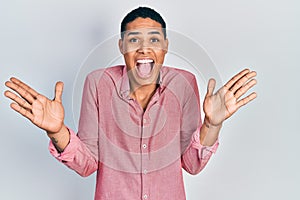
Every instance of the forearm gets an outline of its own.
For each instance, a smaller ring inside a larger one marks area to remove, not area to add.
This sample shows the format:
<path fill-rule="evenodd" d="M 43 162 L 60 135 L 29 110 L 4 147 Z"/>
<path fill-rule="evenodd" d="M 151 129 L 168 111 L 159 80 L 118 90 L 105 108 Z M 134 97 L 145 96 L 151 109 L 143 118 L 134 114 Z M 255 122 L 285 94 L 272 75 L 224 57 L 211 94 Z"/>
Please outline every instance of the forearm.
<path fill-rule="evenodd" d="M 215 126 L 216 125 L 211 125 L 207 119 L 205 118 L 202 126 L 200 130 L 200 143 L 204 146 L 212 146 L 216 141 L 218 139 L 220 130 L 222 126 L 222 124 Z"/>
<path fill-rule="evenodd" d="M 55 133 L 53 133 L 47 132 L 48 137 L 49 137 L 59 153 L 63 152 L 65 148 L 66 148 L 70 141 L 70 135 L 69 131 L 65 125 L 63 125 L 60 131 Z"/>
<path fill-rule="evenodd" d="M 218 147 L 219 143 L 218 142 L 218 137 L 221 126 L 215 127 L 211 126 L 207 121 L 204 121 L 205 125 L 204 123 L 200 130 L 201 131 L 194 132 L 191 141 L 190 145 L 184 153 L 183 152 L 182 159 L 182 166 L 188 173 L 193 174 L 198 174 L 206 165 L 211 157 L 216 151 Z"/>

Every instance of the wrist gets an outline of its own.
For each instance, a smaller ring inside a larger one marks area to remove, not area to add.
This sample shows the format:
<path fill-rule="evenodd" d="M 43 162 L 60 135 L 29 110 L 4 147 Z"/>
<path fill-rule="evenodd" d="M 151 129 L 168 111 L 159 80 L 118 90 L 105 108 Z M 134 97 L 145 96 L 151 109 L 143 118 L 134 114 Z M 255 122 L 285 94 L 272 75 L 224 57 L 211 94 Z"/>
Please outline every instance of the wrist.
<path fill-rule="evenodd" d="M 70 134 L 68 129 L 64 124 L 58 132 L 51 132 L 47 131 L 47 136 L 52 140 L 62 141 L 70 139 L 69 138 L 69 136 Z"/>
<path fill-rule="evenodd" d="M 219 133 L 221 129 L 222 125 L 222 123 L 218 124 L 214 124 L 210 122 L 210 121 L 206 116 L 203 121 L 203 125 L 200 130 L 200 143 L 205 146 L 210 146 L 214 144 L 218 138 L 219 137 Z"/>
<path fill-rule="evenodd" d="M 53 132 L 49 131 L 46 131 L 47 135 L 50 136 L 57 136 L 63 134 L 67 129 L 65 125 L 64 126 L 64 122 L 61 126 L 61 128 L 57 131 Z"/>
<path fill-rule="evenodd" d="M 222 127 L 222 123 L 224 122 L 218 123 L 220 124 L 215 124 L 211 123 L 211 121 L 206 117 L 205 116 L 203 123 L 204 126 L 208 128 L 218 128 Z"/>
<path fill-rule="evenodd" d="M 48 137 L 49 137 L 53 144 L 56 148 L 58 152 L 62 153 L 68 144 L 69 144 L 70 140 L 70 133 L 68 129 L 65 125 L 63 125 L 59 132 L 54 132 L 56 133 L 51 132 L 47 132 Z"/>

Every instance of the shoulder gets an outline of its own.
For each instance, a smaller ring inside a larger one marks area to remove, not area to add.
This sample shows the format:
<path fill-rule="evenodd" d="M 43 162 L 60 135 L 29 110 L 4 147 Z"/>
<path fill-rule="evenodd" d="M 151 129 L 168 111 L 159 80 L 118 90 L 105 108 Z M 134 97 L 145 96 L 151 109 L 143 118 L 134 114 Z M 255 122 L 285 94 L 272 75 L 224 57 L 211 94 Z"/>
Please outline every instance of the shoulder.
<path fill-rule="evenodd" d="M 96 83 L 99 83 L 100 80 L 110 79 L 113 80 L 117 80 L 121 78 L 123 73 L 123 68 L 126 66 L 122 65 L 117 65 L 119 66 L 114 66 L 106 68 L 102 68 L 95 70 L 91 72 L 86 76 L 86 80 L 92 81 Z"/>
<path fill-rule="evenodd" d="M 173 80 L 175 80 L 181 82 L 190 82 L 195 80 L 196 78 L 194 74 L 186 70 L 178 68 L 165 66 L 163 67 L 162 68 L 162 77 L 165 82 L 169 82 Z"/>
<path fill-rule="evenodd" d="M 162 84 L 163 90 L 173 91 L 171 93 L 176 94 L 177 98 L 182 100 L 184 102 L 193 95 L 198 95 L 198 89 L 196 77 L 194 74 L 186 70 L 181 69 L 172 67 L 163 67 L 162 70 Z"/>

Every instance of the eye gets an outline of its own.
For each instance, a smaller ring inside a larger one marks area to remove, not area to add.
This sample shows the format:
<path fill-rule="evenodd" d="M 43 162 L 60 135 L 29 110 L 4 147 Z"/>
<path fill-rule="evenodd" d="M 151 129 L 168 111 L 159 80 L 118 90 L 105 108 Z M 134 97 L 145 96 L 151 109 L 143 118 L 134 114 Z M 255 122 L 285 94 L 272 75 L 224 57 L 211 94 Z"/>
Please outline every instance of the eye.
<path fill-rule="evenodd" d="M 159 39 L 157 38 L 151 38 L 150 41 L 151 43 L 155 43 L 159 42 Z"/>
<path fill-rule="evenodd" d="M 132 38 L 128 41 L 131 43 L 137 43 L 138 41 L 138 39 L 136 38 Z"/>

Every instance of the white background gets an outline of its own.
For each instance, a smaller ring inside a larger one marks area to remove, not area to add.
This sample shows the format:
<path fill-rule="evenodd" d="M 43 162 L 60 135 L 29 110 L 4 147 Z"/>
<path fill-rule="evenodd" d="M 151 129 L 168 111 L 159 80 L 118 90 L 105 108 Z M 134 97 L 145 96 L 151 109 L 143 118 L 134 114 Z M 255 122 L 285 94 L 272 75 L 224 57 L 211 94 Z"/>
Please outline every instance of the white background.
<path fill-rule="evenodd" d="M 9 108 L 10 101 L 4 98 L 4 82 L 12 76 L 20 78 L 48 97 L 52 99 L 55 82 L 61 80 L 66 84 L 63 98 L 66 114 L 65 123 L 76 130 L 78 126 L 74 123 L 72 111 L 72 94 L 74 81 L 82 63 L 89 53 L 96 45 L 119 32 L 119 24 L 126 13 L 140 5 L 148 5 L 159 11 L 166 20 L 168 28 L 182 33 L 204 47 L 214 61 L 222 79 L 226 81 L 235 73 L 246 67 L 256 70 L 258 74 L 258 84 L 255 88 L 259 97 L 225 122 L 221 133 L 219 149 L 207 166 L 199 175 L 193 176 L 185 174 L 186 193 L 189 200 L 207 199 L 214 200 L 261 200 L 266 199 L 279 200 L 286 199 L 291 200 L 300 198 L 299 190 L 300 180 L 299 142 L 300 137 L 298 128 L 300 107 L 299 61 L 300 31 L 300 3 L 296 0 L 265 0 L 191 1 L 187 0 L 178 2 L 169 0 L 159 1 L 138 1 L 134 0 L 120 1 L 113 0 L 107 1 L 88 0 L 84 1 L 59 0 L 22 0 L 9 1 L 0 0 L 0 118 L 1 130 L 0 159 L 0 199 L 17 200 L 21 199 L 46 200 L 50 199 L 63 200 L 70 199 L 74 200 L 93 199 L 95 184 L 95 176 L 84 178 L 57 162 L 48 152 L 48 139 L 44 133 Z M 200 87 L 202 97 L 205 91 L 205 85 Z"/>

